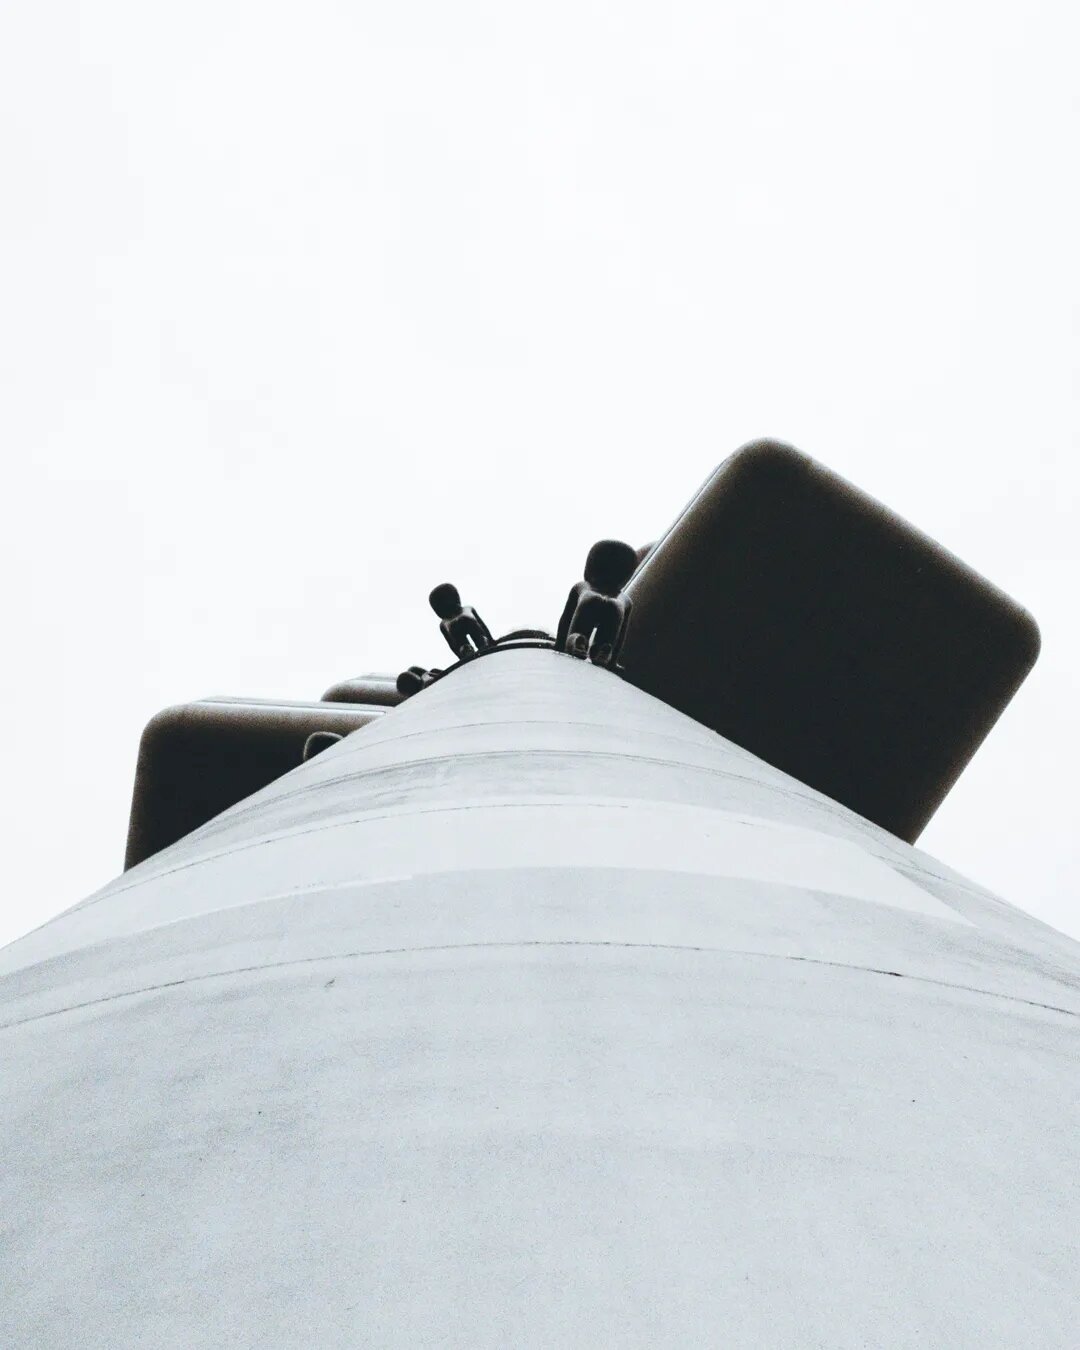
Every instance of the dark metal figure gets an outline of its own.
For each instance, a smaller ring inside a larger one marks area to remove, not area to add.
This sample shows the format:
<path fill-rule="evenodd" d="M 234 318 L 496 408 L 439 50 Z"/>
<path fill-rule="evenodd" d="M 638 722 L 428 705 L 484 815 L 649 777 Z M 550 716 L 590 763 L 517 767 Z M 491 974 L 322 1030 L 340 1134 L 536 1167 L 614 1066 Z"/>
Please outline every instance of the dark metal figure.
<path fill-rule="evenodd" d="M 433 589 L 429 597 L 429 603 L 440 619 L 440 630 L 457 659 L 464 660 L 493 645 L 492 635 L 486 625 L 471 606 L 462 606 L 458 589 L 450 583 L 443 583 Z"/>
<path fill-rule="evenodd" d="M 305 763 L 343 739 L 342 735 L 328 731 L 321 731 L 310 734 L 307 738 L 303 748 L 302 759 Z"/>
<path fill-rule="evenodd" d="M 620 593 L 637 566 L 637 551 L 631 546 L 619 540 L 601 540 L 590 549 L 586 562 L 584 578 L 571 589 L 557 631 L 556 648 L 583 659 L 587 656 L 595 664 L 608 667 L 615 665 L 630 609 L 630 599 Z"/>
<path fill-rule="evenodd" d="M 656 546 L 656 541 L 640 546 L 636 551 L 636 566 L 640 567 L 641 563 L 648 557 Z"/>
<path fill-rule="evenodd" d="M 406 698 L 426 688 L 436 680 L 443 672 L 435 669 L 429 670 L 415 665 L 409 667 L 398 675 L 396 681 L 397 691 Z"/>
<path fill-rule="evenodd" d="M 496 640 L 496 645 L 521 641 L 530 641 L 554 644 L 554 635 L 546 630 L 524 628 L 513 630 Z"/>

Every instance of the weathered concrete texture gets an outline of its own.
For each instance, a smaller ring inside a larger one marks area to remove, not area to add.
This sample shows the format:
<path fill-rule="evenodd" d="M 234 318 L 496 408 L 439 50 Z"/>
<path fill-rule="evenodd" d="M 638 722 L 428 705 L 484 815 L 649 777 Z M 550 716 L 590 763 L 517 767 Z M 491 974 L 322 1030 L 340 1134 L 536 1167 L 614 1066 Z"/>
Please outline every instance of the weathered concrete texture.
<path fill-rule="evenodd" d="M 1074 1347 L 1080 1305 L 1080 963 L 1077 945 L 603 671 L 546 651 L 513 651 L 477 660 L 0 953 L 3 1167 L 0 1182 L 0 1344 L 7 1346 L 825 1346 Z"/>

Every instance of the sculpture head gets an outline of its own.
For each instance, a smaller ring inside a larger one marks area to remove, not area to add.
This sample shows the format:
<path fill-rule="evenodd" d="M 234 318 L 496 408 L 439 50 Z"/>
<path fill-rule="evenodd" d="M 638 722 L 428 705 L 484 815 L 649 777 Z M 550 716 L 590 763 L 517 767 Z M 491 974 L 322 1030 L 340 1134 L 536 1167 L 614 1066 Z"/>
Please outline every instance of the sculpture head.
<path fill-rule="evenodd" d="M 411 667 L 398 674 L 396 681 L 397 692 L 406 698 L 420 691 L 424 686 L 421 670 L 417 667 Z"/>
<path fill-rule="evenodd" d="M 442 620 L 448 619 L 457 613 L 461 608 L 460 596 L 456 587 L 449 583 L 442 583 L 432 590 L 429 597 L 429 603 L 436 614 Z"/>
<path fill-rule="evenodd" d="M 594 544 L 590 550 L 585 564 L 584 577 L 589 585 L 603 594 L 611 596 L 617 595 L 633 573 L 637 564 L 637 552 L 632 546 L 619 540 L 605 539 Z"/>
<path fill-rule="evenodd" d="M 340 734 L 327 731 L 310 733 L 305 742 L 302 753 L 302 759 L 305 763 L 317 755 L 343 739 Z"/>

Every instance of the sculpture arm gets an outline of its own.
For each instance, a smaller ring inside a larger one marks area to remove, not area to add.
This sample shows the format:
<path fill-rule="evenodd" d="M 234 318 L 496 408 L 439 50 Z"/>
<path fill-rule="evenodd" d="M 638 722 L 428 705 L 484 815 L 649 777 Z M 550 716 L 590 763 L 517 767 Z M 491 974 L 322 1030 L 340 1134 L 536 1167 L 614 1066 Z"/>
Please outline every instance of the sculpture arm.
<path fill-rule="evenodd" d="M 580 594 L 580 583 L 577 583 L 570 591 L 561 617 L 557 629 L 555 641 L 556 650 L 565 651 L 571 621 L 575 611 Z"/>

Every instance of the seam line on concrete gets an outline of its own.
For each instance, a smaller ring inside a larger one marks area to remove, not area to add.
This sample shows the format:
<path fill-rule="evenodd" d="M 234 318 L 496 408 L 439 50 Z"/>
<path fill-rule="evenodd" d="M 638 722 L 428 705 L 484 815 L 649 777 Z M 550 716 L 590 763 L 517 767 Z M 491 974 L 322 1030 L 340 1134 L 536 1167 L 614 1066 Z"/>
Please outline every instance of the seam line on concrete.
<path fill-rule="evenodd" d="M 610 721 L 597 723 L 553 718 L 501 718 L 469 722 L 441 723 L 409 732 L 387 733 L 384 738 L 373 738 L 355 746 L 343 745 L 338 754 L 340 758 L 354 758 L 366 749 L 390 743 L 448 732 L 493 727 L 537 726 L 562 728 L 575 727 L 618 734 L 620 728 Z M 639 729 L 635 734 L 652 739 L 662 739 L 683 745 L 713 750 L 718 748 L 723 751 L 730 750 L 742 758 L 753 759 L 751 753 L 713 732 L 708 733 L 714 740 L 703 739 L 695 740 L 665 732 Z M 707 731 L 703 724 L 695 724 Z"/>
<path fill-rule="evenodd" d="M 714 765 L 689 764 L 684 761 L 622 751 L 536 747 L 530 749 L 510 748 L 499 750 L 461 751 L 398 761 L 394 763 L 367 768 L 359 766 L 348 772 L 269 797 L 250 807 L 229 808 L 237 813 L 229 817 L 229 824 L 271 803 L 290 801 L 327 786 L 335 786 L 389 772 L 432 764 L 456 763 L 460 761 L 548 755 L 570 758 L 586 758 L 633 762 L 708 774 L 759 787 L 785 799 L 815 807 L 843 824 L 857 827 L 868 837 L 879 843 L 874 825 L 847 811 L 840 804 L 795 783 L 768 781 L 757 776 Z M 393 744 L 406 737 L 395 737 L 379 744 Z"/>
<path fill-rule="evenodd" d="M 929 977 L 819 958 L 737 949 L 717 948 L 685 944 L 645 943 L 567 939 L 563 940 L 521 940 L 509 942 L 480 942 L 380 949 L 366 949 L 241 967 L 182 978 L 132 990 L 122 991 L 0 1024 L 0 1031 L 122 999 L 231 976 L 370 957 L 457 951 L 535 948 L 596 948 L 703 953 L 716 956 L 790 962 L 901 979 L 1020 1004 L 1074 1018 L 1080 1017 L 1080 1011 L 1017 996 Z"/>

